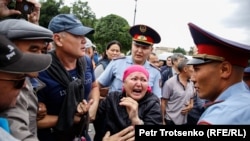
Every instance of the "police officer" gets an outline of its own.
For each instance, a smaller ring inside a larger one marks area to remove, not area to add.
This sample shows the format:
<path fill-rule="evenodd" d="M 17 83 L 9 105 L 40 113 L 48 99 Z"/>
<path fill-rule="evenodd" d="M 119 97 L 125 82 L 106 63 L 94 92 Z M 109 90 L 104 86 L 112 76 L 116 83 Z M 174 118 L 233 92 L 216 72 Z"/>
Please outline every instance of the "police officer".
<path fill-rule="evenodd" d="M 249 105 L 250 98 L 249 89 L 247 88 L 242 80 L 244 72 L 244 68 L 248 65 L 248 60 L 250 57 L 250 46 L 242 44 L 220 37 L 201 28 L 192 23 L 188 23 L 189 27 L 193 40 L 196 45 L 198 50 L 197 54 L 193 55 L 193 59 L 187 63 L 194 66 L 194 71 L 193 75 L 191 78 L 194 83 L 195 87 L 200 98 L 206 99 L 210 101 L 210 102 L 206 104 L 206 109 L 201 116 L 197 124 L 210 124 L 231 125 L 236 124 L 240 125 L 245 124 L 250 124 L 250 109 Z"/>
<path fill-rule="evenodd" d="M 152 52 L 152 48 L 154 43 L 158 43 L 162 40 L 161 39 L 160 35 L 152 28 L 146 25 L 136 25 L 132 27 L 131 27 L 129 31 L 129 32 L 132 37 L 133 42 L 132 40 L 131 56 L 127 56 L 113 60 L 109 64 L 103 73 L 98 77 L 97 82 L 99 87 L 109 87 L 109 92 L 114 91 L 122 91 L 122 83 L 123 73 L 125 69 L 133 64 L 142 65 L 148 70 L 150 75 L 149 82 L 150 87 L 152 90 L 152 92 L 160 98 L 161 96 L 161 89 L 160 85 L 161 79 L 161 75 L 159 69 L 150 64 L 147 60 L 148 56 Z"/>

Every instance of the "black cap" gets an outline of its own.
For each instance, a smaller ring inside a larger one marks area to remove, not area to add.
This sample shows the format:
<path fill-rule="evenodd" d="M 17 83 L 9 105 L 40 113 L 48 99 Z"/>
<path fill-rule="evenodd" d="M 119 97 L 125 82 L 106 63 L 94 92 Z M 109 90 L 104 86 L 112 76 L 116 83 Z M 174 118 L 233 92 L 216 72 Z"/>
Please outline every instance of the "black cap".
<path fill-rule="evenodd" d="M 139 25 L 132 26 L 129 31 L 129 32 L 133 39 L 133 41 L 137 44 L 144 46 L 150 46 L 154 44 L 155 43 L 160 43 L 161 39 L 160 35 L 152 28 L 146 25 L 139 24 Z"/>

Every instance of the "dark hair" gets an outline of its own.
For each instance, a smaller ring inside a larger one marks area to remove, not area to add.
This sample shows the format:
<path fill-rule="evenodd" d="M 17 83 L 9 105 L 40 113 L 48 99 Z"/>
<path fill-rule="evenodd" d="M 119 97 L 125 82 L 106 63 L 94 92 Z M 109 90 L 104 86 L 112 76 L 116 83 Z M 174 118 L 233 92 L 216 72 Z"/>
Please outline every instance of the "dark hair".
<path fill-rule="evenodd" d="M 249 81 L 250 80 L 250 76 L 243 76 L 243 80 L 245 81 Z"/>
<path fill-rule="evenodd" d="M 116 40 L 113 40 L 109 42 L 106 46 L 106 47 L 105 51 L 103 55 L 103 59 L 108 59 L 108 57 L 106 53 L 106 49 L 107 51 L 112 45 L 117 44 L 120 48 L 121 50 L 122 46 L 120 42 Z"/>

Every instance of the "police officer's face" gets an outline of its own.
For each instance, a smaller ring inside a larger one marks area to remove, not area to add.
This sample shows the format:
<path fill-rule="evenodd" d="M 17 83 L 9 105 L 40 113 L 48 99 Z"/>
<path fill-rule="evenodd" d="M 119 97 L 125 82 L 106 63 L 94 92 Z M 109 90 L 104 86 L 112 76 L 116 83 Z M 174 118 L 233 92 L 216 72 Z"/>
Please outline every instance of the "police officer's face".
<path fill-rule="evenodd" d="M 147 59 L 149 55 L 152 51 L 152 46 L 143 46 L 133 43 L 132 44 L 132 57 L 135 64 L 139 64 L 140 65 L 144 64 Z"/>
<path fill-rule="evenodd" d="M 211 100 L 211 101 L 215 100 L 222 91 L 222 90 L 221 86 L 223 85 L 222 80 L 223 79 L 221 75 L 222 75 L 221 63 L 217 62 L 212 62 L 210 63 L 198 65 L 193 65 L 193 67 L 194 71 L 191 76 L 191 80 L 192 80 L 200 98 L 205 99 Z"/>

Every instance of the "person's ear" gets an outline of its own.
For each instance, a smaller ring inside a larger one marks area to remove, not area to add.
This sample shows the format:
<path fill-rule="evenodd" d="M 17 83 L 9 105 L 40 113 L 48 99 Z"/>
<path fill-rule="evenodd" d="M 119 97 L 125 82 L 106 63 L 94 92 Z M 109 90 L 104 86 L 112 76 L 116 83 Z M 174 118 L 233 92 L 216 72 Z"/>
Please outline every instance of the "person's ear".
<path fill-rule="evenodd" d="M 221 77 L 226 78 L 230 77 L 230 76 L 232 72 L 232 68 L 233 70 L 232 66 L 233 67 L 229 62 L 225 61 L 220 64 Z"/>
<path fill-rule="evenodd" d="M 53 36 L 54 44 L 55 42 L 56 46 L 60 46 L 58 47 L 62 46 L 62 38 L 60 34 L 54 34 Z"/>

